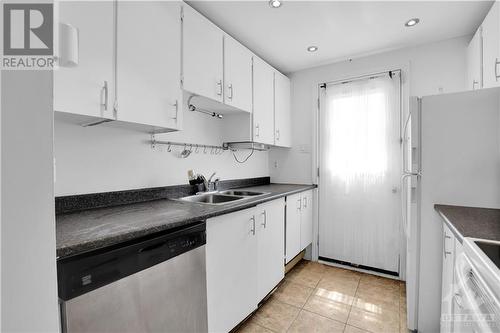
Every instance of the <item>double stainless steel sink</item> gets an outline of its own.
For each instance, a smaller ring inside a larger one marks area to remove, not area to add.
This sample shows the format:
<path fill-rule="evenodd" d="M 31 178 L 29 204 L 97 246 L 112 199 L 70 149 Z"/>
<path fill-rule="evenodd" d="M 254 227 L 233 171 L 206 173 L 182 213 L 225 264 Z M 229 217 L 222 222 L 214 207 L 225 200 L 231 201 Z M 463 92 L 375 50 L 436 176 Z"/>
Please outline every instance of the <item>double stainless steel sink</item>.
<path fill-rule="evenodd" d="M 178 200 L 184 201 L 193 202 L 211 205 L 221 205 L 231 203 L 237 201 L 268 194 L 268 193 L 263 192 L 247 191 L 241 190 L 227 190 L 223 191 L 202 193 L 195 195 L 184 197 Z"/>

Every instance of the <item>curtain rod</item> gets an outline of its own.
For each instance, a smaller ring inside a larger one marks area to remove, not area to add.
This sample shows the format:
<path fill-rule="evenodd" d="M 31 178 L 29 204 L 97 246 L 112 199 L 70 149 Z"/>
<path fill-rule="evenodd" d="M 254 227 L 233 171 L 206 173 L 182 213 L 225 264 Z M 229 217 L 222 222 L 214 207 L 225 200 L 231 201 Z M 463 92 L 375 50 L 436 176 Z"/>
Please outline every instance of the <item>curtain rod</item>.
<path fill-rule="evenodd" d="M 350 78 L 341 80 L 337 80 L 319 84 L 319 88 L 326 88 L 327 85 L 331 85 L 344 84 L 352 82 L 361 80 L 374 78 L 383 76 L 388 75 L 392 78 L 392 74 L 395 73 L 401 73 L 401 69 L 396 69 L 398 70 L 391 70 L 369 74 L 364 75 Z"/>

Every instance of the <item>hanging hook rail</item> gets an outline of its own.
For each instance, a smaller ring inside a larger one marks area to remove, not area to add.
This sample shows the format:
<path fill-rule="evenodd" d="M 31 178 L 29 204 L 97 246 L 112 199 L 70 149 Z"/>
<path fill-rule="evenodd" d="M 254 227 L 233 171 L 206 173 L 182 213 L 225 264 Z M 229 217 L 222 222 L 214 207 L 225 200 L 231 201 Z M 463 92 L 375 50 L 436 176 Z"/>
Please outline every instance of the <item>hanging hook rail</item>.
<path fill-rule="evenodd" d="M 156 140 L 153 134 L 149 143 L 153 149 L 158 145 L 164 145 L 168 146 L 168 151 L 172 151 L 169 149 L 173 146 L 183 147 L 184 149 L 188 148 L 192 151 L 194 146 L 194 152 L 197 153 L 201 150 L 199 149 L 202 148 L 205 154 L 209 148 L 211 154 L 222 154 L 225 150 L 229 150 L 229 148 L 225 146 L 211 145 L 192 143 L 177 142 L 169 141 L 162 141 Z"/>

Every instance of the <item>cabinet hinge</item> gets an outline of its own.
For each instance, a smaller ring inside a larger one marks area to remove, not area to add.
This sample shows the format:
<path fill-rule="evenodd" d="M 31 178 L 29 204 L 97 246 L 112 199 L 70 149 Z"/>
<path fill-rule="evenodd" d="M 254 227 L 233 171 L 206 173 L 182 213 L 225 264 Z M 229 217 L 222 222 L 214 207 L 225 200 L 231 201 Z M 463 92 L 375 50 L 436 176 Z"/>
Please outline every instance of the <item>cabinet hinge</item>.
<path fill-rule="evenodd" d="M 181 89 L 183 87 L 183 83 L 184 79 L 183 75 L 181 75 L 180 80 Z"/>

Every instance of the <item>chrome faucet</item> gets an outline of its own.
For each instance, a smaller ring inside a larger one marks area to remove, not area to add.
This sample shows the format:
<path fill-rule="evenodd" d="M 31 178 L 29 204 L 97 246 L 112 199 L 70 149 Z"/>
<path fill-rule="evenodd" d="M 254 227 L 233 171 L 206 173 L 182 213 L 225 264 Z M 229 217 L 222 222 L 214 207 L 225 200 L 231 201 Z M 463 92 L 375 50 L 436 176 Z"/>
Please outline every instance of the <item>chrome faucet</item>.
<path fill-rule="evenodd" d="M 213 178 L 216 174 L 216 172 L 212 172 L 214 173 L 209 177 L 208 181 L 204 175 L 200 175 L 203 180 L 204 188 L 205 188 L 205 192 L 215 191 L 216 189 L 216 182 L 220 180 L 220 178 L 216 178 L 212 181 Z"/>

